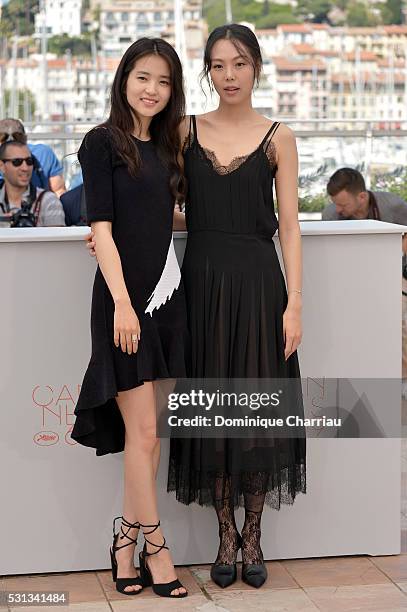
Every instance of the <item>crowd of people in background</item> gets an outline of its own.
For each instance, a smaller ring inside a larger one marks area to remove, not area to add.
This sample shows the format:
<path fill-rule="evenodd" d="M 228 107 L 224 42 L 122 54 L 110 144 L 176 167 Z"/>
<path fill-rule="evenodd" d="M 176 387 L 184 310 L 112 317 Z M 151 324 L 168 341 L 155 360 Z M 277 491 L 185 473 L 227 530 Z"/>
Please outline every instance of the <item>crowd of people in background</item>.
<path fill-rule="evenodd" d="M 19 119 L 5 118 L 0 123 L 0 226 L 59 226 L 86 225 L 86 201 L 82 183 L 69 190 L 66 189 L 63 167 L 51 147 L 42 143 L 28 143 L 23 123 Z M 360 172 L 352 168 L 340 168 L 330 178 L 327 185 L 327 195 L 330 201 L 322 212 L 322 220 L 375 219 L 407 226 L 407 203 L 399 196 L 390 192 L 374 192 L 367 189 L 364 178 Z M 403 252 L 407 253 L 407 234 L 403 239 Z"/>

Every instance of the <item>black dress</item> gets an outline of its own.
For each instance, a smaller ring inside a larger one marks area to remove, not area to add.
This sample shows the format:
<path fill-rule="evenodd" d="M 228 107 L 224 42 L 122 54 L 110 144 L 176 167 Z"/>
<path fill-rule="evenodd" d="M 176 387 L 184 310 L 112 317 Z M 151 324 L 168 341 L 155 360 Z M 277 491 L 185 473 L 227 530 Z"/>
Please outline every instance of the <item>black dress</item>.
<path fill-rule="evenodd" d="M 194 116 L 184 151 L 187 184 L 186 217 L 188 236 L 182 271 L 186 297 L 192 356 L 188 376 L 195 378 L 267 378 L 296 379 L 300 386 L 300 371 L 296 352 L 284 361 L 283 314 L 287 304 L 287 291 L 272 237 L 278 228 L 273 201 L 273 184 L 276 171 L 275 146 L 271 139 L 279 124 L 274 123 L 257 149 L 248 155 L 235 158 L 228 167 L 221 166 L 213 152 L 200 146 Z M 235 438 L 220 439 L 197 437 L 187 439 L 171 438 L 168 491 L 175 490 L 177 499 L 186 504 L 196 501 L 202 505 L 214 505 L 214 499 L 232 498 L 234 506 L 243 505 L 245 494 L 265 495 L 265 502 L 278 510 L 281 503 L 292 504 L 297 493 L 306 491 L 306 441 L 303 428 L 297 438 L 246 440 Z M 302 394 L 299 402 L 290 407 L 290 412 L 303 418 Z"/>
<path fill-rule="evenodd" d="M 92 353 L 75 410 L 76 419 L 71 437 L 81 444 L 96 448 L 96 456 L 124 450 L 124 424 L 115 399 L 117 392 L 132 389 L 147 381 L 185 376 L 186 350 L 188 339 L 186 324 L 185 299 L 172 239 L 172 228 L 174 203 L 169 186 L 169 173 L 158 157 L 153 142 L 135 139 L 141 156 L 142 167 L 138 178 L 131 177 L 124 163 L 113 146 L 107 128 L 100 127 L 92 130 L 86 135 L 78 154 L 83 172 L 88 222 L 106 220 L 112 222 L 112 235 L 120 256 L 126 286 L 134 309 L 140 321 L 141 337 L 137 353 L 129 355 L 113 344 L 114 301 L 99 267 L 96 272 L 93 289 L 91 312 Z"/>

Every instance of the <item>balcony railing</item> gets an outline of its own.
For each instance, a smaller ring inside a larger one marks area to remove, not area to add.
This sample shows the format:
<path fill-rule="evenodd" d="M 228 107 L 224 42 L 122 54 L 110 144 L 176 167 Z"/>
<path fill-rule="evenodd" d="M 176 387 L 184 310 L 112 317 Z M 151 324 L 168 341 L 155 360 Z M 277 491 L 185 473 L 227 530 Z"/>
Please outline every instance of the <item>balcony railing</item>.
<path fill-rule="evenodd" d="M 326 194 L 326 183 L 336 169 L 346 166 L 356 168 L 363 174 L 368 188 L 375 188 L 398 191 L 402 196 L 406 180 L 407 156 L 407 121 L 403 122 L 400 129 L 394 129 L 395 123 L 394 119 L 379 119 L 367 120 L 305 120 L 281 119 L 296 132 L 300 166 L 299 189 L 301 210 L 318 213 L 328 201 Z M 63 162 L 67 185 L 75 184 L 81 171 L 76 157 L 76 152 L 85 133 L 96 124 L 94 120 L 87 122 L 45 122 L 40 125 L 25 124 L 31 142 L 43 142 L 49 144 Z"/>

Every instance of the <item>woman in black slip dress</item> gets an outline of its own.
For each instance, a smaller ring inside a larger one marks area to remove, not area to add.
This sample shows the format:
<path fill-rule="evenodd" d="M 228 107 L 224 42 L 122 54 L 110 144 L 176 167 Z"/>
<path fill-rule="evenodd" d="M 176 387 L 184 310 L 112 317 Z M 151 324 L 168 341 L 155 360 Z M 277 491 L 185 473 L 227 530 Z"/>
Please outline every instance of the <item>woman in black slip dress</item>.
<path fill-rule="evenodd" d="M 298 162 L 294 135 L 288 127 L 276 121 L 272 123 L 254 111 L 251 104 L 252 87 L 261 70 L 261 52 L 255 35 L 245 26 L 232 24 L 218 28 L 209 35 L 204 58 L 205 71 L 220 97 L 219 109 L 185 122 L 184 160 L 188 191 L 185 206 L 188 235 L 182 270 L 186 297 L 192 356 L 188 372 L 190 378 L 268 378 L 293 379 L 300 384 L 300 373 L 296 349 L 301 341 L 301 249 L 298 219 L 297 174 Z M 217 558 L 211 569 L 212 579 L 223 588 L 237 580 L 236 560 L 238 549 L 242 549 L 242 579 L 254 587 L 262 586 L 267 576 L 260 544 L 260 525 L 264 502 L 277 510 L 283 504 L 292 504 L 298 492 L 306 493 L 306 443 L 304 431 L 297 428 L 298 437 L 266 440 L 228 438 L 224 439 L 198 437 L 171 439 L 168 491 L 175 490 L 179 502 L 214 506 L 218 517 L 220 543 Z M 278 228 L 288 286 L 287 291 L 272 237 Z M 234 507 L 244 504 L 245 522 L 240 536 L 235 523 Z M 300 399 L 289 406 L 289 413 L 303 417 L 302 394 Z M 278 198 L 279 222 L 274 214 L 273 193 L 274 179 Z"/>
<path fill-rule="evenodd" d="M 96 238 L 96 249 L 99 266 L 94 280 L 91 315 L 92 353 L 75 410 L 76 419 L 71 437 L 79 443 L 95 448 L 97 456 L 124 450 L 124 500 L 120 531 L 116 534 L 113 522 L 113 543 L 110 551 L 113 577 L 118 591 L 134 596 L 149 584 L 157 594 L 166 597 L 185 597 L 188 593 L 176 576 L 169 551 L 158 520 L 155 479 L 159 458 L 159 441 L 156 435 L 156 408 L 153 381 L 185 376 L 187 332 L 184 295 L 172 240 L 173 209 L 183 177 L 178 161 L 179 147 L 179 126 L 185 112 L 181 65 L 175 50 L 164 40 L 143 38 L 131 45 L 122 58 L 112 86 L 110 117 L 105 123 L 90 131 L 84 139 L 78 154 L 83 172 L 88 218 Z M 140 577 L 134 566 L 134 553 L 140 526 L 145 536 L 145 544 L 140 556 Z"/>

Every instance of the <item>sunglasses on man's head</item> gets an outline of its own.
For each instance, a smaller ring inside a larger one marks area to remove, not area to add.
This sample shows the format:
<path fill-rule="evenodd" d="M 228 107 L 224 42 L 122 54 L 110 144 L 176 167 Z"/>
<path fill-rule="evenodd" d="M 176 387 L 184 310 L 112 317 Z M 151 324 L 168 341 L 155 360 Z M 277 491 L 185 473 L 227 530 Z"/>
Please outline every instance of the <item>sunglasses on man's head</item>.
<path fill-rule="evenodd" d="M 17 167 L 21 166 L 25 161 L 28 167 L 29 166 L 33 166 L 34 162 L 33 157 L 29 156 L 31 157 L 21 158 L 4 158 L 0 161 L 7 162 L 11 162 L 13 166 Z"/>
<path fill-rule="evenodd" d="M 19 142 L 25 145 L 27 141 L 27 137 L 25 133 L 21 132 L 8 132 L 0 131 L 0 144 L 4 144 L 6 142 L 11 141 L 15 141 Z"/>

